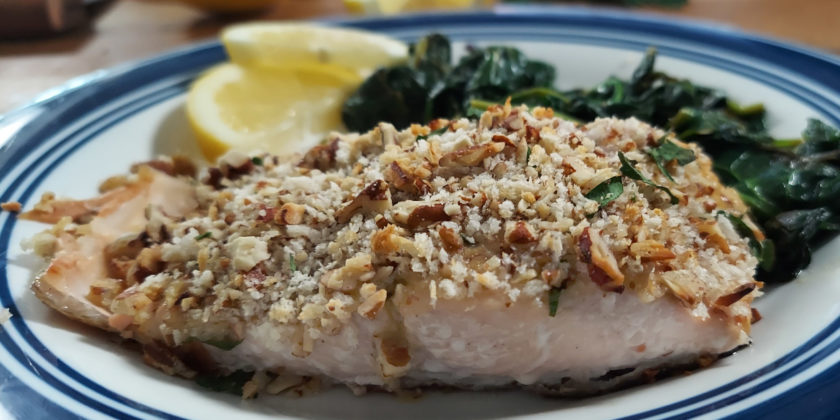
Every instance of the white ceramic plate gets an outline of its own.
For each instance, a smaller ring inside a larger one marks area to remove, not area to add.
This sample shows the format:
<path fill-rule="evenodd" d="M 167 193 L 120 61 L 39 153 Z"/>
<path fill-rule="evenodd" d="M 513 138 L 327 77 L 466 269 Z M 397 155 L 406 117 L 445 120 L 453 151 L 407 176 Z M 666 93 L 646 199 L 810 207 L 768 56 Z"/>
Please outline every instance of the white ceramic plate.
<path fill-rule="evenodd" d="M 265 398 L 244 402 L 236 397 L 204 391 L 188 381 L 171 378 L 143 364 L 138 356 L 98 332 L 69 321 L 47 309 L 27 288 L 38 262 L 21 252 L 19 242 L 44 227 L 1 213 L 0 218 L 0 303 L 15 314 L 0 336 L 0 404 L 14 417 L 73 418 L 252 418 L 303 417 L 332 418 L 493 418 L 514 416 L 579 418 L 723 416 L 734 414 L 747 417 L 805 415 L 829 416 L 840 409 L 834 397 L 840 390 L 840 331 L 840 240 L 833 241 L 818 252 L 811 267 L 795 281 L 769 290 L 756 304 L 765 318 L 753 328 L 754 345 L 698 373 L 599 397 L 576 401 L 548 399 L 522 392 L 430 392 L 411 402 L 378 393 L 358 398 L 341 388 L 303 399 Z M 724 90 L 743 103 L 765 102 L 772 132 L 779 137 L 798 136 L 808 117 L 818 117 L 836 126 L 840 121 L 840 61 L 833 57 L 727 29 L 612 12 L 557 8 L 500 8 L 490 12 L 424 15 L 334 23 L 384 32 L 410 41 L 433 30 L 451 36 L 462 49 L 465 43 L 513 45 L 557 67 L 559 87 L 590 86 L 610 75 L 627 77 L 650 44 L 659 48 L 658 69 Z M 18 200 L 29 208 L 45 190 L 72 197 L 91 197 L 100 180 L 161 153 L 196 150 L 183 110 L 185 88 L 198 72 L 226 57 L 215 41 L 85 77 L 49 92 L 29 106 L 0 117 L 0 201 Z"/>

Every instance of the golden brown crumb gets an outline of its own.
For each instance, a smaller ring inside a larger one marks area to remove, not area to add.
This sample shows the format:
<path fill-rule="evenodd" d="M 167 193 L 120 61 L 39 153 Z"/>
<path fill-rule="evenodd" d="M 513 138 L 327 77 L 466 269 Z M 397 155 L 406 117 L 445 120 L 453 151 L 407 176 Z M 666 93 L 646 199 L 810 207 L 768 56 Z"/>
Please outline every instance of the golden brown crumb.
<path fill-rule="evenodd" d="M 22 204 L 16 201 L 8 201 L 10 202 L 6 202 L 0 203 L 0 207 L 3 210 L 11 212 L 20 212 L 22 208 Z"/>

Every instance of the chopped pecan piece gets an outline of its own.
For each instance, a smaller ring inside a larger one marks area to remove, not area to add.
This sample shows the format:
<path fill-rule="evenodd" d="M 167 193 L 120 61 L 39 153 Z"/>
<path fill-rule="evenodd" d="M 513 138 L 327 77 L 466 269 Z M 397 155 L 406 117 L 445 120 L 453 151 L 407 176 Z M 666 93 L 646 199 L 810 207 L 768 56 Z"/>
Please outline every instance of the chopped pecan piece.
<path fill-rule="evenodd" d="M 368 281 L 376 275 L 372 263 L 372 257 L 368 254 L 361 254 L 345 260 L 345 265 L 338 269 L 332 270 L 323 275 L 320 282 L 330 289 L 348 292 L 356 289 L 359 283 Z"/>
<path fill-rule="evenodd" d="M 655 240 L 644 240 L 630 245 L 630 254 L 647 261 L 659 261 L 672 259 L 677 256 L 672 251 L 668 249 L 661 243 Z"/>
<path fill-rule="evenodd" d="M 0 209 L 10 212 L 20 212 L 22 208 L 22 204 L 16 201 L 8 201 L 10 202 L 6 202 L 0 203 Z"/>
<path fill-rule="evenodd" d="M 468 166 L 477 166 L 481 164 L 484 159 L 495 155 L 502 151 L 506 145 L 505 143 L 492 141 L 461 149 L 445 154 L 440 160 L 439 165 L 443 167 Z"/>
<path fill-rule="evenodd" d="M 526 129 L 526 141 L 530 144 L 538 143 L 541 138 L 540 131 L 536 128 L 527 124 Z"/>
<path fill-rule="evenodd" d="M 414 256 L 419 253 L 413 241 L 400 235 L 397 230 L 396 226 L 389 224 L 384 228 L 377 231 L 371 236 L 371 248 L 374 253 L 387 255 L 399 252 L 404 252 Z"/>
<path fill-rule="evenodd" d="M 508 222 L 506 227 L 505 238 L 506 241 L 511 244 L 526 244 L 536 242 L 537 239 L 529 223 L 521 221 L 515 222 Z"/>
<path fill-rule="evenodd" d="M 620 270 L 613 254 L 600 237 L 597 231 L 586 227 L 579 238 L 579 247 L 582 261 L 588 264 L 588 270 L 592 281 L 599 285 L 603 290 L 621 293 L 623 290 L 624 275 Z"/>
<path fill-rule="evenodd" d="M 302 223 L 305 210 L 304 206 L 292 203 L 285 203 L 281 206 L 279 211 L 274 212 L 274 221 L 279 224 L 288 225 L 296 225 Z"/>
<path fill-rule="evenodd" d="M 494 142 L 498 142 L 503 143 L 507 146 L 509 146 L 515 149 L 517 147 L 516 144 L 511 139 L 504 135 L 498 134 L 497 134 L 493 136 L 491 140 Z"/>
<path fill-rule="evenodd" d="M 192 160 L 185 156 L 181 155 L 175 155 L 170 158 L 159 159 L 132 164 L 130 171 L 136 174 L 141 166 L 147 166 L 172 176 L 182 176 L 195 177 L 197 170 Z M 100 191 L 102 191 L 102 187 L 100 187 Z"/>
<path fill-rule="evenodd" d="M 440 203 L 429 205 L 425 205 L 417 201 L 404 201 L 399 203 L 393 214 L 394 221 L 410 229 L 415 229 L 419 227 L 426 226 L 437 222 L 446 221 L 451 219 L 444 209 L 444 204 Z"/>
<path fill-rule="evenodd" d="M 335 138 L 331 142 L 313 147 L 307 152 L 297 166 L 302 168 L 311 169 L 318 169 L 322 171 L 325 171 L 332 167 L 335 162 L 335 158 L 339 145 L 339 138 Z"/>
<path fill-rule="evenodd" d="M 379 311 L 383 307 L 387 297 L 387 291 L 384 289 L 380 289 L 365 299 L 365 300 L 357 309 L 358 313 L 366 318 L 371 320 L 375 319 Z"/>
<path fill-rule="evenodd" d="M 662 280 L 665 284 L 677 298 L 689 307 L 692 307 L 697 304 L 696 293 L 692 290 L 688 284 L 679 281 L 679 278 L 671 278 L 663 275 Z"/>
<path fill-rule="evenodd" d="M 722 252 L 728 254 L 732 251 L 718 224 L 715 220 L 694 220 L 692 220 L 696 225 L 701 237 L 716 245 Z"/>
<path fill-rule="evenodd" d="M 362 211 L 368 213 L 380 214 L 391 208 L 391 198 L 388 184 L 382 180 L 376 180 L 362 190 L 354 199 L 335 214 L 336 220 L 340 223 L 347 223 L 357 211 Z"/>
<path fill-rule="evenodd" d="M 143 282 L 147 276 L 158 273 L 164 268 L 164 263 L 162 260 L 161 250 L 159 246 L 149 247 L 141 250 L 136 259 L 127 272 L 125 279 L 128 285 L 131 285 Z"/>
<path fill-rule="evenodd" d="M 756 283 L 750 283 L 739 286 L 734 292 L 725 295 L 720 297 L 715 301 L 715 305 L 720 306 L 730 306 L 749 294 L 756 289 L 757 285 Z"/>
<path fill-rule="evenodd" d="M 463 248 L 463 239 L 452 229 L 447 227 L 441 226 L 438 230 L 439 235 L 441 239 L 444 249 L 449 253 L 454 253 L 458 251 Z"/>
<path fill-rule="evenodd" d="M 425 195 L 431 191 L 431 187 L 428 182 L 418 177 L 414 174 L 403 168 L 398 162 L 394 161 L 389 165 L 384 174 L 386 180 L 394 187 L 399 190 L 415 195 Z"/>

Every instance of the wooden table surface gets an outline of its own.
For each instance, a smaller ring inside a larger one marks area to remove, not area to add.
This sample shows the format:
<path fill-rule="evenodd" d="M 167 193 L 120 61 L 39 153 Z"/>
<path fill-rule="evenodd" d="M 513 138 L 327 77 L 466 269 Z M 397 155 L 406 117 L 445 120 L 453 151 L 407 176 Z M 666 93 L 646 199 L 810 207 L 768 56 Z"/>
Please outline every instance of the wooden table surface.
<path fill-rule="evenodd" d="M 215 36 L 226 24 L 245 19 L 301 19 L 319 16 L 347 14 L 341 0 L 278 0 L 275 7 L 260 13 L 246 17 L 214 17 L 180 4 L 156 0 L 122 0 L 112 3 L 88 28 L 47 39 L 24 41 L 0 41 L 0 114 L 26 103 L 42 91 L 58 85 L 73 77 L 123 62 L 146 57 L 199 40 Z M 840 55 L 840 0 L 689 0 L 687 6 L 677 9 L 642 8 L 645 12 L 705 20 L 729 25 L 749 31 L 789 40 Z"/>

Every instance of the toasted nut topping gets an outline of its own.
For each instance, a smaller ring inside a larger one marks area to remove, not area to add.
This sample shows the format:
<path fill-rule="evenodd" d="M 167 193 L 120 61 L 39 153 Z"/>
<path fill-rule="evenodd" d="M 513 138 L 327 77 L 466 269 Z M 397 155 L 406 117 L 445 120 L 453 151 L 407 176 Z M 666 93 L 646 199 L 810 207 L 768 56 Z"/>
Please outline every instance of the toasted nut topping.
<path fill-rule="evenodd" d="M 493 143 L 494 142 L 499 142 L 511 147 L 516 150 L 516 143 L 511 140 L 511 139 L 504 135 L 499 134 L 495 134 L 492 138 Z"/>
<path fill-rule="evenodd" d="M 339 145 L 339 137 L 326 144 L 316 146 L 309 150 L 303 158 L 298 164 L 298 167 L 309 169 L 317 169 L 323 171 L 325 171 L 332 167 L 335 162 L 335 158 Z"/>
<path fill-rule="evenodd" d="M 715 301 L 715 305 L 720 306 L 729 306 L 735 303 L 752 292 L 757 287 L 756 283 L 750 283 L 739 286 L 734 292 L 720 297 Z"/>
<path fill-rule="evenodd" d="M 20 212 L 22 208 L 22 207 L 21 203 L 14 201 L 8 201 L 10 202 L 6 202 L 0 203 L 0 208 L 5 211 L 14 212 Z"/>
<path fill-rule="evenodd" d="M 453 229 L 446 227 L 441 226 L 438 230 L 439 234 L 445 250 L 450 253 L 454 253 L 458 251 L 463 248 L 463 240 L 459 235 L 455 233 Z"/>
<path fill-rule="evenodd" d="M 351 202 L 337 212 L 335 216 L 339 223 L 347 223 L 358 210 L 367 213 L 381 214 L 391 207 L 391 198 L 387 182 L 380 180 L 376 180 L 363 189 Z"/>
<path fill-rule="evenodd" d="M 522 221 L 518 221 L 516 222 L 507 222 L 506 225 L 505 239 L 508 243 L 515 244 L 525 244 L 535 242 L 537 240 L 530 224 Z"/>
<path fill-rule="evenodd" d="M 540 131 L 536 128 L 532 126 L 528 125 L 526 128 L 526 135 L 525 137 L 527 142 L 531 144 L 539 142 L 541 138 Z"/>
<path fill-rule="evenodd" d="M 663 276 L 662 280 L 665 284 L 677 298 L 689 307 L 693 307 L 697 302 L 694 291 L 686 284 L 684 284 L 673 278 Z"/>
<path fill-rule="evenodd" d="M 415 195 L 425 195 L 431 191 L 431 186 L 424 180 L 411 173 L 402 167 L 399 162 L 393 161 L 386 170 L 384 174 L 386 180 L 394 187 L 402 191 Z"/>
<path fill-rule="evenodd" d="M 389 224 L 384 228 L 377 231 L 372 235 L 371 242 L 371 248 L 374 253 L 386 255 L 400 252 L 404 252 L 413 255 L 418 254 L 418 250 L 411 240 L 400 235 L 397 231 L 396 226 Z"/>
<path fill-rule="evenodd" d="M 664 244 L 654 240 L 645 240 L 643 241 L 631 244 L 630 249 L 630 254 L 647 261 L 659 261 L 672 259 L 677 256 L 669 249 L 665 248 Z"/>
<path fill-rule="evenodd" d="M 445 212 L 445 208 L 444 204 L 423 205 L 418 201 L 404 201 L 399 203 L 393 214 L 394 221 L 410 229 L 414 229 L 438 222 L 451 220 L 450 216 Z"/>
<path fill-rule="evenodd" d="M 505 147 L 505 143 L 497 142 L 488 142 L 461 149 L 445 154 L 440 160 L 439 165 L 442 167 L 467 166 L 477 166 L 481 164 L 484 159 L 495 155 L 502 151 Z"/>
<path fill-rule="evenodd" d="M 380 309 L 383 307 L 387 297 L 387 291 L 383 289 L 380 289 L 370 296 L 360 305 L 357 310 L 359 314 L 371 320 L 375 319 Z"/>
<path fill-rule="evenodd" d="M 321 283 L 330 289 L 348 292 L 356 289 L 358 283 L 370 280 L 376 274 L 373 270 L 372 260 L 370 254 L 360 254 L 352 258 L 347 259 L 344 266 L 339 269 L 332 270 L 324 274 L 321 279 Z"/>
<path fill-rule="evenodd" d="M 691 221 L 695 223 L 700 234 L 700 236 L 717 246 L 722 252 L 729 254 L 731 251 L 729 244 L 719 227 L 718 223 L 714 220 L 704 220 L 692 219 Z"/>
<path fill-rule="evenodd" d="M 751 308 L 751 324 L 754 324 L 758 322 L 762 319 L 762 316 L 759 311 L 755 308 Z"/>
<path fill-rule="evenodd" d="M 281 206 L 279 211 L 274 211 L 274 221 L 280 224 L 287 225 L 296 225 L 302 223 L 305 210 L 304 206 L 292 203 L 286 203 Z"/>
<path fill-rule="evenodd" d="M 598 232 L 587 227 L 583 231 L 579 240 L 579 245 L 582 261 L 589 264 L 589 270 L 590 278 L 604 290 L 622 293 L 623 289 L 624 276 L 619 268 L 614 256 L 598 234 Z"/>

